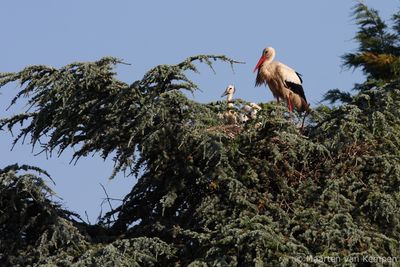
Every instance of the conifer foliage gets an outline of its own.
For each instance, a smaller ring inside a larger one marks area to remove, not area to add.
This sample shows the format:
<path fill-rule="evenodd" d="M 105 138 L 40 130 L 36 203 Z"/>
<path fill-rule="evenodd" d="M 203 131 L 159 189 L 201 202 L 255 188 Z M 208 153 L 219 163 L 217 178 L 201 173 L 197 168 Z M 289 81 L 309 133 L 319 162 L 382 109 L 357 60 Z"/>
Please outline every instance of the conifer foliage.
<path fill-rule="evenodd" d="M 343 56 L 345 62 L 345 66 L 352 67 L 361 67 L 364 72 L 371 78 L 389 80 L 399 75 L 399 63 L 398 58 L 400 54 L 399 45 L 400 37 L 400 14 L 399 12 L 393 15 L 393 25 L 390 29 L 385 22 L 379 16 L 378 11 L 369 8 L 361 2 L 354 7 L 354 15 L 356 22 L 360 27 L 355 38 L 359 42 L 359 47 L 357 53 L 349 53 Z"/>
<path fill-rule="evenodd" d="M 0 120 L 0 128 L 11 130 L 21 123 L 14 143 L 29 137 L 33 146 L 38 144 L 47 153 L 61 153 L 66 149 L 75 147 L 74 160 L 92 153 L 98 153 L 105 158 L 115 151 L 116 171 L 127 170 L 138 177 L 138 182 L 125 197 L 121 205 L 108 213 L 95 225 L 89 225 L 79 220 L 79 216 L 61 208 L 45 181 L 47 173 L 35 167 L 13 165 L 0 170 L 0 265 L 9 266 L 294 266 L 314 265 L 317 257 L 337 257 L 343 261 L 347 257 L 397 257 L 400 261 L 400 113 L 400 90 L 397 76 L 399 15 L 394 16 L 394 30 L 389 32 L 377 12 L 360 3 L 355 9 L 355 16 L 360 28 L 356 37 L 360 44 L 359 52 L 344 56 L 346 65 L 363 68 L 368 78 L 355 95 L 331 92 L 332 96 L 345 101 L 337 107 L 320 106 L 315 109 L 303 134 L 287 118 L 283 107 L 270 103 L 261 104 L 263 108 L 255 119 L 240 125 L 232 133 L 219 115 L 227 109 L 225 101 L 202 104 L 188 99 L 181 90 L 195 91 L 198 87 L 187 78 L 186 71 L 197 71 L 195 61 L 202 61 L 211 67 L 215 59 L 232 65 L 238 62 L 224 56 L 204 55 L 191 57 L 176 65 L 160 65 L 147 72 L 143 78 L 129 85 L 116 79 L 113 66 L 121 61 L 114 58 L 104 58 L 96 62 L 71 64 L 59 69 L 43 66 L 31 66 L 17 73 L 0 74 L 0 86 L 18 81 L 22 89 L 13 100 L 12 105 L 21 97 L 27 97 L 30 107 L 28 111 Z M 347 264 L 365 266 L 365 262 Z M 380 64 L 370 60 L 371 54 Z"/>

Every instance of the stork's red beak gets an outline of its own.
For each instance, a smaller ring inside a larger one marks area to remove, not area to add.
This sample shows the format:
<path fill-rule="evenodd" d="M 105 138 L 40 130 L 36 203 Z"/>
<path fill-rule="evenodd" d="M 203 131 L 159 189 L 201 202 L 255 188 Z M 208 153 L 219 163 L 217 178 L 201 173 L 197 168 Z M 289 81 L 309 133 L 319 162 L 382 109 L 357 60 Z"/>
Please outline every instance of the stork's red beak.
<path fill-rule="evenodd" d="M 265 60 L 266 58 L 266 56 L 264 55 L 262 55 L 254 69 L 253 72 L 257 71 L 261 66 Z"/>

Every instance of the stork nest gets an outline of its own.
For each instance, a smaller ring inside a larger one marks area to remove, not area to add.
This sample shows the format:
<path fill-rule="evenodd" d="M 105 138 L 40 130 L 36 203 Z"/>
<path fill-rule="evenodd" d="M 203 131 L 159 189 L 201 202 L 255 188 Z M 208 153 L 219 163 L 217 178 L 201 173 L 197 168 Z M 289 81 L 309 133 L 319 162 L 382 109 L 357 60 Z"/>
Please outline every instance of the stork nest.
<path fill-rule="evenodd" d="M 226 125 L 222 125 L 210 127 L 211 128 L 206 129 L 207 132 L 214 132 L 222 133 L 226 135 L 231 139 L 233 139 L 242 132 L 243 128 L 243 126 L 236 124 L 228 124 Z"/>

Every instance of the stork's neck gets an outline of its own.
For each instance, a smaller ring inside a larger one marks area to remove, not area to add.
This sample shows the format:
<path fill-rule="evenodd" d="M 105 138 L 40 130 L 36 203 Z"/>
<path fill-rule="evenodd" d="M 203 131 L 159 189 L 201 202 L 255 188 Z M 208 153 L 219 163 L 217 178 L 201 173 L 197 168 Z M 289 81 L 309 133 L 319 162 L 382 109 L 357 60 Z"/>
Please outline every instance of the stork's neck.
<path fill-rule="evenodd" d="M 270 53 L 266 58 L 263 65 L 264 65 L 264 66 L 269 64 L 274 60 L 275 56 L 275 52 L 272 50 L 271 49 Z"/>
<path fill-rule="evenodd" d="M 266 74 L 268 73 L 267 77 L 268 76 L 269 77 L 270 70 L 270 66 L 274 59 L 275 55 L 274 53 L 272 54 L 266 58 L 261 67 L 260 68 L 262 72 Z"/>
<path fill-rule="evenodd" d="M 227 96 L 227 105 L 229 108 L 233 108 L 234 107 L 233 102 L 233 93 L 228 93 Z"/>

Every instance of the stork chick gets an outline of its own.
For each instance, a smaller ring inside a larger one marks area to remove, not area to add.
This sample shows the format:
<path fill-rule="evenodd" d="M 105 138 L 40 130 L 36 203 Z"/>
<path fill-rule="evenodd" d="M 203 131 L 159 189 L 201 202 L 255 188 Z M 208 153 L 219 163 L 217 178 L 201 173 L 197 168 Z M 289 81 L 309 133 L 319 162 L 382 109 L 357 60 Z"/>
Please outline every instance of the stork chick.
<path fill-rule="evenodd" d="M 257 71 L 257 75 L 255 85 L 260 86 L 267 83 L 273 95 L 279 103 L 280 99 L 283 99 L 287 101 L 289 111 L 292 112 L 295 108 L 298 112 L 309 111 L 309 105 L 307 102 L 302 85 L 302 79 L 300 74 L 291 68 L 278 61 L 273 61 L 275 57 L 275 49 L 271 47 L 263 49 L 262 55 L 257 64 L 253 72 Z"/>
<path fill-rule="evenodd" d="M 228 85 L 228 86 L 224 92 L 221 96 L 222 97 L 227 96 L 227 110 L 224 112 L 223 117 L 225 121 L 226 124 L 236 124 L 238 118 L 236 113 L 234 110 L 234 106 L 233 95 L 235 91 L 235 87 L 232 85 Z"/>
<path fill-rule="evenodd" d="M 224 92 L 221 96 L 222 97 L 227 96 L 227 104 L 228 108 L 233 108 L 234 106 L 233 96 L 235 92 L 236 89 L 235 89 L 234 85 L 228 85 Z"/>
<path fill-rule="evenodd" d="M 248 114 L 251 119 L 255 119 L 258 111 L 262 109 L 260 106 L 253 102 L 252 102 L 247 105 L 247 104 L 243 106 L 242 110 Z"/>

